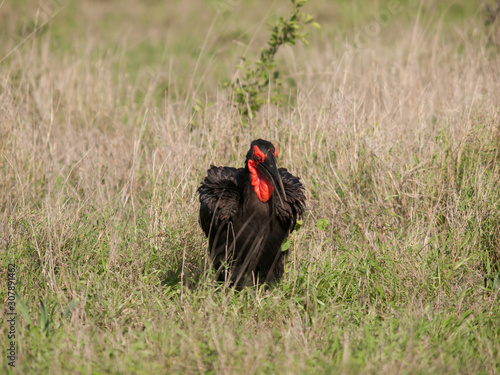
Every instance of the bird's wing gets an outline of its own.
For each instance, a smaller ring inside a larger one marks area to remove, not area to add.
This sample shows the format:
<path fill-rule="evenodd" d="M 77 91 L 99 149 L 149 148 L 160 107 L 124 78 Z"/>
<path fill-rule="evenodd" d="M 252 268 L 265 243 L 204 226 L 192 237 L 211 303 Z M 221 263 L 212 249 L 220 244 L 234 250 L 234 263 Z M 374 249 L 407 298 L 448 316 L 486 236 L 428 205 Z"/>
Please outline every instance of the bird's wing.
<path fill-rule="evenodd" d="M 240 194 L 238 186 L 238 175 L 239 169 L 228 167 L 217 167 L 213 166 L 207 171 L 207 175 L 198 190 L 200 202 L 200 224 L 207 237 L 212 230 L 212 233 L 219 227 L 220 223 L 231 219 L 238 209 L 240 198 Z"/>
<path fill-rule="evenodd" d="M 292 232 L 295 226 L 297 218 L 302 216 L 305 208 L 305 201 L 304 188 L 299 178 L 294 176 L 288 172 L 286 168 L 279 168 L 279 173 L 282 181 L 286 196 L 286 199 L 283 205 L 279 204 L 277 208 L 278 217 L 283 226 Z"/>

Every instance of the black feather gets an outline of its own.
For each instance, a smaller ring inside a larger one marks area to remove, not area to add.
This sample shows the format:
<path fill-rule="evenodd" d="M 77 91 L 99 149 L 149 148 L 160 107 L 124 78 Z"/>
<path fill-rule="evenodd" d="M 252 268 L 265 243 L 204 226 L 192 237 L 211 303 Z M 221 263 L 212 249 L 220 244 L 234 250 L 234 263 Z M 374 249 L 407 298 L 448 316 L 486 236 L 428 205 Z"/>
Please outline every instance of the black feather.
<path fill-rule="evenodd" d="M 280 168 L 279 171 L 283 184 L 287 198 L 284 205 L 277 205 L 277 214 L 280 220 L 291 233 L 294 230 L 297 218 L 297 217 L 301 218 L 305 208 L 305 201 L 304 188 L 299 179 L 288 172 L 286 168 Z"/>
<path fill-rule="evenodd" d="M 200 210 L 200 225 L 208 237 L 212 226 L 218 227 L 222 221 L 226 221 L 232 218 L 236 212 L 239 204 L 240 196 L 237 179 L 238 173 L 242 173 L 243 168 L 238 169 L 230 167 L 217 167 L 213 166 L 207 171 L 207 175 L 198 190 L 201 205 Z"/>

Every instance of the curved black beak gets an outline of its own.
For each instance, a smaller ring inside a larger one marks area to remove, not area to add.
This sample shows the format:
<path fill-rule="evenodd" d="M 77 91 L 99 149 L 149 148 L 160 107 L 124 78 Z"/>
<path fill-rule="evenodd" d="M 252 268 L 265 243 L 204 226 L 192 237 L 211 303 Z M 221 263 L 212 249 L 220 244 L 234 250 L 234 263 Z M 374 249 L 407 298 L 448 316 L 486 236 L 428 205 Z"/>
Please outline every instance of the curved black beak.
<path fill-rule="evenodd" d="M 282 205 L 284 200 L 286 200 L 286 195 L 282 181 L 280 177 L 278 169 L 276 164 L 276 160 L 274 155 L 272 152 L 268 152 L 264 161 L 257 164 L 257 169 L 265 175 L 266 177 L 272 184 L 276 190 Z"/>

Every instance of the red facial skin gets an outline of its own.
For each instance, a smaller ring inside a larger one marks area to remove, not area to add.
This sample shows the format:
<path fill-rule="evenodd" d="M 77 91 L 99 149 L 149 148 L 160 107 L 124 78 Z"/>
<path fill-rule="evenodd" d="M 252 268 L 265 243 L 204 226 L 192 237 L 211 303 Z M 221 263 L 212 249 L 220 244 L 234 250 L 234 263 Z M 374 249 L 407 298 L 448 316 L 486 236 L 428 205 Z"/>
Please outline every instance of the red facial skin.
<path fill-rule="evenodd" d="M 251 183 L 258 198 L 264 203 L 268 201 L 272 195 L 274 188 L 270 182 L 256 167 L 260 162 L 264 162 L 265 158 L 265 154 L 260 150 L 258 146 L 253 146 L 253 159 L 248 160 L 248 168 L 250 172 L 251 176 Z M 276 158 L 278 153 L 276 147 L 274 154 Z"/>
<path fill-rule="evenodd" d="M 254 159 L 257 163 L 260 162 L 264 162 L 265 160 L 265 155 L 256 144 L 253 148 L 253 153 Z M 261 160 L 257 159 L 260 158 Z"/>

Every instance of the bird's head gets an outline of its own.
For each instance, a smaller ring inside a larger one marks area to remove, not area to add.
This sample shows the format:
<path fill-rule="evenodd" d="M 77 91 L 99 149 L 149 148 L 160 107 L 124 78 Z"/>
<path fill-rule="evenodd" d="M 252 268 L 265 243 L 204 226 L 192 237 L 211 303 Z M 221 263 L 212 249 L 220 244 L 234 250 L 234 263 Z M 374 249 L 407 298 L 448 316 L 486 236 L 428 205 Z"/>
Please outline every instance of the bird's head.
<path fill-rule="evenodd" d="M 246 164 L 251 176 L 252 184 L 257 195 L 261 201 L 266 202 L 272 195 L 273 189 L 277 188 L 278 196 L 282 204 L 286 197 L 285 191 L 278 170 L 276 163 L 278 152 L 274 145 L 266 140 L 258 139 L 252 142 L 246 158 Z"/>

